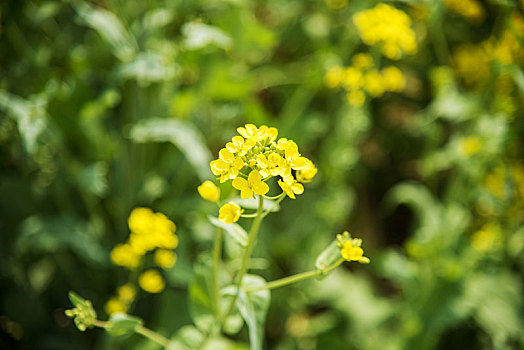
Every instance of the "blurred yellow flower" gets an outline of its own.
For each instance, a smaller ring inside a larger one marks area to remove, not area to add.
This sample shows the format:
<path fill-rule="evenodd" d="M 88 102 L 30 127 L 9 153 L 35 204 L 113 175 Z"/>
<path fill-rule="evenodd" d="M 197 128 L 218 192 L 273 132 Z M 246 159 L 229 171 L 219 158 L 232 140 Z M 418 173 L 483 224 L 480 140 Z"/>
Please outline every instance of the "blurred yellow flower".
<path fill-rule="evenodd" d="M 383 55 L 391 59 L 397 60 L 401 58 L 404 53 L 411 55 L 417 52 L 416 34 L 411 28 L 411 18 L 405 13 L 392 6 L 382 3 L 380 3 L 372 9 L 359 12 L 353 16 L 353 21 L 363 42 L 369 45 L 380 45 L 381 49 Z"/>
<path fill-rule="evenodd" d="M 365 103 L 366 97 L 364 93 L 360 90 L 356 91 L 351 91 L 347 93 L 347 99 L 350 104 L 355 107 L 360 107 Z"/>
<path fill-rule="evenodd" d="M 388 91 L 401 92 L 404 88 L 406 83 L 405 78 L 402 72 L 397 68 L 393 66 L 389 66 L 381 70 L 382 79 L 384 88 Z"/>
<path fill-rule="evenodd" d="M 139 207 L 132 210 L 132 211 L 128 219 L 128 225 L 131 231 L 131 232 L 135 232 L 139 234 L 147 234 L 151 228 L 152 218 L 154 214 L 152 210 L 148 208 Z"/>
<path fill-rule="evenodd" d="M 471 243 L 474 249 L 480 252 L 484 252 L 491 249 L 500 243 L 501 233 L 500 226 L 493 224 L 486 224 L 479 230 L 474 233 L 471 237 Z"/>
<path fill-rule="evenodd" d="M 165 249 L 159 249 L 155 251 L 154 256 L 154 260 L 156 265 L 164 269 L 168 269 L 174 266 L 176 262 L 177 258 L 176 254 L 173 251 Z"/>
<path fill-rule="evenodd" d="M 462 154 L 469 157 L 479 152 L 482 148 L 482 141 L 480 137 L 476 136 L 470 136 L 463 138 L 459 143 L 459 148 Z"/>
<path fill-rule="evenodd" d="M 335 88 L 340 86 L 343 80 L 344 76 L 344 70 L 342 67 L 338 66 L 331 66 L 327 71 L 324 78 L 325 84 L 330 88 Z"/>
<path fill-rule="evenodd" d="M 164 290 L 165 286 L 165 281 L 162 276 L 159 272 L 153 269 L 149 269 L 141 274 L 139 277 L 138 282 L 141 288 L 145 291 L 151 293 L 159 293 Z"/>
<path fill-rule="evenodd" d="M 119 300 L 127 304 L 133 301 L 135 297 L 136 293 L 136 288 L 132 285 L 128 283 L 121 286 L 117 289 L 117 295 Z"/>
<path fill-rule="evenodd" d="M 104 308 L 105 312 L 109 315 L 111 315 L 115 313 L 124 313 L 128 310 L 127 309 L 126 305 L 120 300 L 114 297 L 111 297 L 106 303 Z"/>
<path fill-rule="evenodd" d="M 444 5 L 450 10 L 461 15 L 469 20 L 476 22 L 480 22 L 484 19 L 485 15 L 484 9 L 480 3 L 475 0 L 444 0 Z"/>
<path fill-rule="evenodd" d="M 212 182 L 208 180 L 199 185 L 197 189 L 201 197 L 206 200 L 213 202 L 217 202 L 219 200 L 220 196 L 220 189 Z"/>
<path fill-rule="evenodd" d="M 253 196 L 253 194 L 262 195 L 266 194 L 269 190 L 269 187 L 266 183 L 262 182 L 262 176 L 258 170 L 252 170 L 249 175 L 247 180 L 243 178 L 239 177 L 235 178 L 232 183 L 233 187 L 241 191 L 241 198 L 245 199 L 249 198 Z"/>
<path fill-rule="evenodd" d="M 219 220 L 223 221 L 225 223 L 233 223 L 239 220 L 240 216 L 243 212 L 244 210 L 237 204 L 233 202 L 229 202 L 221 207 L 219 211 Z"/>
<path fill-rule="evenodd" d="M 141 256 L 135 253 L 135 251 L 130 244 L 117 244 L 112 250 L 110 256 L 112 262 L 116 265 L 125 267 L 133 269 L 139 266 L 141 258 Z"/>
<path fill-rule="evenodd" d="M 373 59 L 371 55 L 366 53 L 357 53 L 359 54 L 355 54 L 352 58 L 353 66 L 358 69 L 365 69 L 370 68 L 373 64 Z"/>

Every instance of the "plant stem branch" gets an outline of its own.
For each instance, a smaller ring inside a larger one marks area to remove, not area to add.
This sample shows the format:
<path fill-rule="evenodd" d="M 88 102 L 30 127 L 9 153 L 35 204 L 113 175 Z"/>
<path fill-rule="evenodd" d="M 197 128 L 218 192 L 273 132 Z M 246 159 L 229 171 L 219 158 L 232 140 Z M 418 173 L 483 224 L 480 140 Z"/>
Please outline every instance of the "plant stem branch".
<path fill-rule="evenodd" d="M 161 335 L 145 327 L 141 326 L 137 326 L 135 329 L 135 332 L 142 335 L 150 340 L 159 344 L 166 348 L 170 345 L 170 341 L 168 339 Z"/>
<path fill-rule="evenodd" d="M 317 269 L 297 274 L 276 280 L 269 282 L 262 286 L 257 286 L 249 288 L 243 289 L 247 293 L 253 293 L 258 292 L 264 290 L 268 290 L 273 289 L 284 286 L 301 281 L 307 279 L 318 276 L 328 273 L 343 263 L 344 259 L 340 258 L 337 262 L 330 266 L 324 269 Z"/>
<path fill-rule="evenodd" d="M 221 261 L 222 247 L 223 230 L 220 228 L 218 228 L 215 238 L 213 249 L 213 282 L 214 296 L 214 300 L 216 311 L 216 315 L 217 319 L 221 319 L 220 313 L 219 290 L 219 266 Z"/>

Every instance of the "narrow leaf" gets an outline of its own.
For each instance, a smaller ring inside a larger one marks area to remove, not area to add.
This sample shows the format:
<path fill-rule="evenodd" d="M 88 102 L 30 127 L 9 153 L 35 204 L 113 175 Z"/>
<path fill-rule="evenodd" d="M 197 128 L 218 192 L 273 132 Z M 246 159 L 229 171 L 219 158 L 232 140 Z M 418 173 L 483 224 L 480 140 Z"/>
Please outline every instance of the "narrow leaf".
<path fill-rule="evenodd" d="M 221 221 L 215 217 L 209 216 L 209 221 L 215 226 L 223 229 L 243 247 L 247 246 L 248 236 L 247 232 L 239 225 L 235 223 L 227 224 Z"/>

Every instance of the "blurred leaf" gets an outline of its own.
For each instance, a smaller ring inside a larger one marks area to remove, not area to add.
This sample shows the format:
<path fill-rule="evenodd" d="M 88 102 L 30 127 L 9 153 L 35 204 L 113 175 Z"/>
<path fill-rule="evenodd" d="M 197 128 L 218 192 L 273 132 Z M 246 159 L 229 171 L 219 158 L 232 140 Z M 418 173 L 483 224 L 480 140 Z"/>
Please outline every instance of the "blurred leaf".
<path fill-rule="evenodd" d="M 28 252 L 39 253 L 55 253 L 67 249 L 71 249 L 78 256 L 92 263 L 103 264 L 108 264 L 108 256 L 107 252 L 99 243 L 96 239 L 97 235 L 93 230 L 93 227 L 86 222 L 64 215 L 65 216 L 50 218 L 43 218 L 39 216 L 33 216 L 24 220 L 20 229 L 21 233 L 16 242 L 16 249 L 19 253 L 24 254 Z"/>
<path fill-rule="evenodd" d="M 113 336 L 121 336 L 134 333 L 135 328 L 143 324 L 143 322 L 140 318 L 123 313 L 115 313 L 110 316 L 108 326 L 104 327 L 108 333 Z"/>
<path fill-rule="evenodd" d="M 196 349 L 200 347 L 205 338 L 201 331 L 195 327 L 191 325 L 187 325 L 182 327 L 181 327 L 171 339 L 172 342 L 175 342 L 175 346 L 169 348 L 169 350 L 175 350 L 180 348 L 185 349 Z"/>
<path fill-rule="evenodd" d="M 208 216 L 209 221 L 215 226 L 223 229 L 243 247 L 247 246 L 248 236 L 247 232 L 238 224 L 234 223 L 228 224 L 221 221 L 217 218 L 212 216 Z"/>
<path fill-rule="evenodd" d="M 4 110 L 16 120 L 20 135 L 26 150 L 29 154 L 33 154 L 37 152 L 38 146 L 38 139 L 46 129 L 47 125 L 46 116 L 46 106 L 47 102 L 43 100 L 32 101 L 23 99 L 4 90 L 0 90 L 0 109 Z"/>
<path fill-rule="evenodd" d="M 174 78 L 176 71 L 176 66 L 171 62 L 166 62 L 166 60 L 161 54 L 154 52 L 141 52 L 136 56 L 134 60 L 122 65 L 118 71 L 118 75 L 125 79 L 135 79 L 140 83 L 146 85 L 153 82 L 168 81 Z"/>
<path fill-rule="evenodd" d="M 211 178 L 211 172 L 209 166 L 212 156 L 205 144 L 203 135 L 191 124 L 179 120 L 171 119 L 147 119 L 132 126 L 130 133 L 130 137 L 137 142 L 171 142 L 184 154 L 197 173 L 201 181 Z"/>
<path fill-rule="evenodd" d="M 248 327 L 251 347 L 252 350 L 258 350 L 262 349 L 263 333 L 266 315 L 270 302 L 270 292 L 267 290 L 247 294 L 241 290 L 240 290 L 237 301 L 238 308 Z M 246 274 L 243 279 L 243 286 L 247 287 L 262 286 L 266 284 L 266 282 L 261 276 Z"/>
<path fill-rule="evenodd" d="M 228 35 L 218 28 L 210 25 L 196 22 L 190 22 L 184 24 L 182 28 L 182 32 L 185 38 L 184 47 L 190 50 L 196 50 L 210 45 L 214 45 L 223 49 L 229 49 L 232 45 L 232 39 Z"/>
<path fill-rule="evenodd" d="M 216 305 L 214 305 L 214 299 L 213 294 L 214 292 L 211 259 L 206 255 L 201 255 L 193 270 L 193 277 L 189 285 L 189 309 L 192 320 L 199 330 L 203 332 L 209 332 L 216 322 Z"/>
<path fill-rule="evenodd" d="M 116 57 L 125 62 L 132 59 L 137 49 L 137 45 L 134 39 L 124 26 L 121 21 L 114 13 L 102 8 L 96 8 L 83 1 L 71 0 L 72 3 L 80 18 L 89 26 L 97 32 L 103 40 L 109 44 Z"/>

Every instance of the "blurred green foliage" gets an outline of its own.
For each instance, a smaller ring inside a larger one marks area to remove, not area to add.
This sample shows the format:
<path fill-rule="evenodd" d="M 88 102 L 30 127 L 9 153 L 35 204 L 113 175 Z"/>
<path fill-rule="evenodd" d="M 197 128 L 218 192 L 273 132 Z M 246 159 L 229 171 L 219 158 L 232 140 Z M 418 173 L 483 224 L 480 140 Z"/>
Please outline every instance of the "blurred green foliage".
<path fill-rule="evenodd" d="M 92 301 L 99 315 L 117 286 L 126 282 L 126 272 L 110 264 L 109 251 L 128 236 L 126 221 L 132 207 L 149 206 L 175 220 L 180 241 L 177 265 L 167 273 L 168 287 L 161 295 L 140 295 L 133 312 L 161 334 L 191 344 L 199 335 L 191 324 L 188 299 L 192 298 L 194 265 L 206 265 L 195 256 L 211 247 L 214 231 L 206 216 L 217 211 L 198 197 L 195 186 L 211 177 L 209 162 L 238 126 L 249 123 L 277 126 L 282 137 L 293 138 L 320 171 L 298 200 L 284 202 L 280 211 L 264 224 L 255 253 L 257 265 L 268 280 L 313 268 L 316 256 L 345 228 L 363 240 L 371 265 L 341 269 L 320 282 L 310 281 L 273 291 L 263 335 L 248 334 L 247 327 L 239 335 L 212 340 L 215 349 L 247 349 L 249 336 L 262 338 L 266 349 L 511 349 L 524 347 L 523 291 L 524 253 L 524 138 L 522 50 L 524 31 L 521 2 L 501 0 L 474 1 L 483 15 L 463 15 L 451 1 L 390 1 L 411 16 L 418 43 L 418 53 L 398 61 L 381 60 L 402 70 L 408 82 L 403 93 L 387 93 L 359 108 L 351 107 L 342 92 L 326 87 L 323 75 L 335 64 L 348 65 L 355 53 L 377 51 L 361 42 L 351 18 L 359 11 L 372 7 L 379 2 L 332 0 L 291 1 L 287 0 L 241 1 L 6 0 L 0 6 L 0 348 L 19 349 L 156 348 L 141 338 L 110 338 L 101 331 L 78 332 L 63 312 L 69 305 L 66 291 L 75 290 Z M 506 52 L 516 45 L 521 53 L 508 59 Z M 226 241 L 226 249 L 239 249 Z"/>

